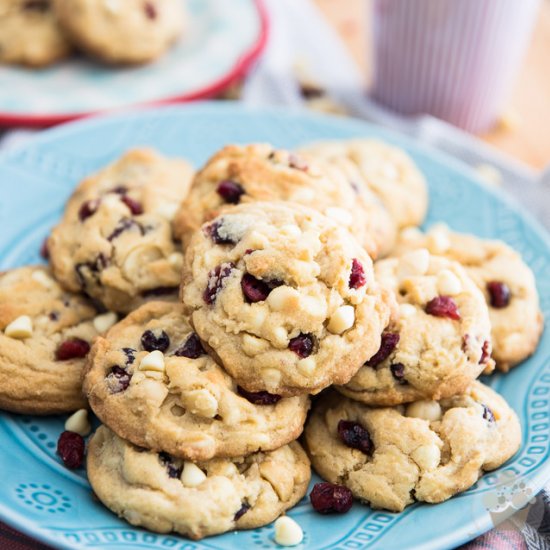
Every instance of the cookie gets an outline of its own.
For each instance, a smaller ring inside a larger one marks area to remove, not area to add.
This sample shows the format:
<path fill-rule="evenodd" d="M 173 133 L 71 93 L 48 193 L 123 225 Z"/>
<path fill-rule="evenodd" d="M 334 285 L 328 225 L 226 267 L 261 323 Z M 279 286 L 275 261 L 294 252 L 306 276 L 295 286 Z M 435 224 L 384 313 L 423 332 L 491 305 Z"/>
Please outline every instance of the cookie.
<path fill-rule="evenodd" d="M 375 277 L 379 284 L 395 294 L 399 305 L 398 314 L 383 334 L 380 349 L 358 372 L 347 385 L 338 388 L 344 395 L 371 405 L 393 405 L 423 399 L 438 399 L 462 392 L 483 372 L 490 372 L 494 366 L 491 356 L 491 329 L 487 307 L 482 294 L 460 265 L 447 259 L 431 255 L 423 248 L 400 257 L 382 260 L 375 264 Z"/>
<path fill-rule="evenodd" d="M 73 411 L 87 406 L 81 387 L 82 372 L 90 346 L 99 331 L 105 330 L 110 323 L 117 322 L 114 314 L 99 314 L 90 302 L 84 297 L 66 292 L 55 282 L 50 271 L 41 265 L 14 269 L 0 274 L 0 408 L 15 412 L 29 414 L 52 414 Z"/>
<path fill-rule="evenodd" d="M 162 55 L 178 38 L 182 32 L 184 20 L 183 4 L 180 0 L 53 0 L 57 16 L 62 27 L 76 45 L 85 52 L 107 63 L 120 64 L 134 64 L 152 61 Z"/>
<path fill-rule="evenodd" d="M 255 144 L 246 146 L 229 145 L 215 154 L 197 174 L 190 191 L 175 218 L 174 227 L 175 233 L 187 244 L 194 232 L 204 223 L 219 215 L 227 205 L 264 201 L 288 201 L 298 203 L 315 209 L 349 228 L 360 243 L 374 256 L 386 241 L 393 241 L 395 237 L 393 226 L 388 214 L 373 197 L 347 179 L 341 171 L 332 170 L 331 174 L 324 174 L 322 165 L 284 150 L 277 150 L 267 144 Z"/>
<path fill-rule="evenodd" d="M 84 389 L 92 408 L 99 418 L 119 435 L 137 445 L 192 460 L 206 460 L 215 456 L 234 457 L 258 451 L 269 451 L 289 443 L 301 434 L 309 404 L 307 395 L 281 399 L 266 393 L 250 394 L 241 389 L 205 351 L 182 311 L 182 305 L 163 302 L 152 302 L 139 308 L 114 327 L 102 338 L 98 338 L 92 349 Z M 158 365 L 146 366 L 151 357 L 149 353 L 155 351 L 161 361 Z"/>
<path fill-rule="evenodd" d="M 32 67 L 41 67 L 49 65 L 68 56 L 73 49 L 60 27 L 50 0 L 0 0 L 0 63 L 20 64 Z"/>
<path fill-rule="evenodd" d="M 454 232 L 442 224 L 437 224 L 424 234 L 417 230 L 404 230 L 400 235 L 396 250 L 397 255 L 419 247 L 425 247 L 434 252 L 460 262 L 483 293 L 488 305 L 492 328 L 493 356 L 498 369 L 505 372 L 527 358 L 535 351 L 541 336 L 544 323 L 534 276 L 531 270 L 516 251 L 502 241 L 484 239 L 471 235 Z"/>
<path fill-rule="evenodd" d="M 496 469 L 517 452 L 521 442 L 521 428 L 516 414 L 498 394 L 478 381 L 463 394 L 439 401 L 419 401 L 406 406 L 371 408 L 334 393 L 324 396 L 317 403 L 306 425 L 305 442 L 313 467 L 321 477 L 330 482 L 344 485 L 350 489 L 355 497 L 376 508 L 399 512 L 416 500 L 432 503 L 442 502 L 472 486 L 485 471 Z"/>
<path fill-rule="evenodd" d="M 294 505 L 305 495 L 311 474 L 309 460 L 300 445 L 294 442 L 268 453 L 256 453 L 243 458 L 226 459 L 218 458 L 203 462 L 192 463 L 136 447 L 121 439 L 103 425 L 96 432 L 89 442 L 87 460 L 88 479 L 95 493 L 107 507 L 133 525 L 162 533 L 175 532 L 194 539 L 238 529 L 250 529 L 268 524 Z"/>
<path fill-rule="evenodd" d="M 347 382 L 364 362 L 372 356 L 380 346 L 380 336 L 389 319 L 390 307 L 374 280 L 371 259 L 345 228 L 315 211 L 299 205 L 280 203 L 254 203 L 239 205 L 207 224 L 195 234 L 186 252 L 182 284 L 182 297 L 197 334 L 215 353 L 227 371 L 249 392 L 265 391 L 284 396 L 318 392 L 329 384 Z"/>
<path fill-rule="evenodd" d="M 347 158 L 355 164 L 362 177 L 357 183 L 367 186 L 381 201 L 393 218 L 399 228 L 417 225 L 422 223 L 426 215 L 428 204 L 428 196 L 426 182 L 424 177 L 411 158 L 401 149 L 380 141 L 369 139 L 351 139 L 336 141 L 323 141 L 303 147 L 299 151 L 317 158 L 323 158 L 332 162 L 340 162 L 342 158 Z"/>
<path fill-rule="evenodd" d="M 74 292 L 82 291 L 103 303 L 108 309 L 124 313 L 132 310 L 152 296 L 175 293 L 179 285 L 182 259 L 179 243 L 174 242 L 171 230 L 171 223 L 175 210 L 187 192 L 192 175 L 191 167 L 184 160 L 168 159 L 146 149 L 130 151 L 115 162 L 82 182 L 67 203 L 63 219 L 53 230 L 48 240 L 50 259 L 56 277 L 65 288 Z"/>

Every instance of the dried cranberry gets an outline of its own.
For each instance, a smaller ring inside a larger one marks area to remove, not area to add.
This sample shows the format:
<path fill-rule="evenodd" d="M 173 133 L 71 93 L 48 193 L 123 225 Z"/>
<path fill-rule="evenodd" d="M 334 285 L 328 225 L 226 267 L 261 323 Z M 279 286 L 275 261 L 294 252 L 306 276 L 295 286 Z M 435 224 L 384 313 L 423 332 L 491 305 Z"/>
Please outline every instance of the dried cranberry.
<path fill-rule="evenodd" d="M 375 367 L 381 363 L 390 356 L 393 351 L 397 345 L 400 339 L 400 334 L 395 332 L 384 331 L 381 336 L 381 342 L 380 347 L 374 356 L 365 363 L 366 365 L 371 367 Z"/>
<path fill-rule="evenodd" d="M 130 384 L 131 379 L 132 375 L 124 369 L 118 366 L 113 366 L 107 378 L 115 381 L 115 383 L 109 385 L 113 393 L 119 393 L 126 390 Z"/>
<path fill-rule="evenodd" d="M 479 364 L 486 364 L 490 357 L 490 342 L 486 340 L 483 344 L 482 347 L 482 354 L 480 359 Z"/>
<path fill-rule="evenodd" d="M 128 191 L 128 189 L 126 186 L 120 185 L 115 187 L 109 192 L 112 193 L 121 195 L 125 195 Z"/>
<path fill-rule="evenodd" d="M 239 394 L 250 402 L 256 405 L 272 405 L 277 403 L 281 398 L 281 396 L 276 394 L 272 394 L 266 391 L 250 392 L 238 385 L 237 390 Z"/>
<path fill-rule="evenodd" d="M 220 220 L 213 223 L 206 228 L 206 232 L 210 237 L 215 244 L 236 244 L 237 242 L 230 237 L 226 232 L 220 230 L 223 226 L 223 220 Z"/>
<path fill-rule="evenodd" d="M 203 294 L 204 301 L 209 305 L 214 303 L 218 294 L 222 288 L 224 279 L 230 275 L 235 265 L 226 263 L 216 266 L 216 268 L 210 271 L 208 275 L 208 281 L 207 286 Z"/>
<path fill-rule="evenodd" d="M 134 363 L 136 350 L 132 348 L 123 348 L 123 350 L 122 350 L 126 356 L 126 365 L 130 365 Z"/>
<path fill-rule="evenodd" d="M 305 358 L 311 355 L 314 350 L 315 342 L 314 336 L 310 334 L 304 334 L 302 333 L 296 337 L 291 339 L 290 340 L 288 348 L 295 353 L 301 358 Z"/>
<path fill-rule="evenodd" d="M 256 249 L 246 249 L 245 253 L 243 254 L 246 255 L 250 254 L 256 251 L 254 250 Z"/>
<path fill-rule="evenodd" d="M 78 213 L 79 218 L 81 222 L 82 222 L 96 213 L 99 207 L 100 202 L 98 198 L 93 200 L 89 200 L 84 202 L 81 206 Z"/>
<path fill-rule="evenodd" d="M 304 159 L 293 153 L 290 153 L 288 157 L 288 161 L 289 167 L 299 170 L 303 171 L 307 171 L 309 167 L 307 163 L 306 163 Z"/>
<path fill-rule="evenodd" d="M 505 283 L 497 281 L 492 281 L 487 283 L 486 287 L 490 297 L 490 305 L 495 308 L 503 308 L 508 306 L 510 302 L 511 296 L 511 292 L 509 287 Z"/>
<path fill-rule="evenodd" d="M 393 376 L 399 383 L 403 384 L 407 383 L 404 377 L 404 372 L 405 366 L 401 363 L 397 363 L 390 365 L 390 370 Z"/>
<path fill-rule="evenodd" d="M 56 351 L 56 360 L 63 361 L 78 358 L 82 358 L 86 356 L 90 349 L 90 344 L 84 340 L 77 338 L 66 340 L 60 344 Z"/>
<path fill-rule="evenodd" d="M 266 282 L 256 278 L 249 273 L 245 273 L 241 281 L 241 287 L 244 295 L 247 302 L 252 303 L 263 301 L 268 297 L 272 289 Z"/>
<path fill-rule="evenodd" d="M 453 298 L 446 296 L 437 296 L 427 303 L 425 310 L 428 314 L 439 317 L 446 317 L 455 320 L 460 320 L 461 318 L 457 305 Z"/>
<path fill-rule="evenodd" d="M 172 458 L 167 452 L 159 452 L 159 458 L 160 462 L 166 467 L 169 478 L 180 478 L 183 470 L 183 466 L 177 467 L 174 463 Z"/>
<path fill-rule="evenodd" d="M 352 264 L 351 272 L 349 280 L 349 287 L 353 289 L 358 289 L 366 284 L 366 279 L 363 266 L 357 259 L 353 259 Z"/>
<path fill-rule="evenodd" d="M 120 200 L 127 206 L 132 214 L 133 215 L 139 215 L 143 213 L 143 208 L 140 202 L 137 201 L 126 195 L 122 195 Z"/>
<path fill-rule="evenodd" d="M 144 10 L 146 15 L 148 19 L 155 20 L 157 17 L 157 11 L 154 5 L 150 2 L 145 2 L 144 6 Z"/>
<path fill-rule="evenodd" d="M 353 503 L 353 496 L 351 490 L 343 486 L 326 482 L 316 483 L 310 494 L 310 500 L 313 507 L 317 512 L 322 514 L 341 513 L 345 513 L 349 511 Z"/>
<path fill-rule="evenodd" d="M 486 420 L 490 423 L 494 423 L 495 422 L 495 418 L 493 413 L 492 410 L 487 407 L 488 406 L 483 405 L 484 408 L 483 417 Z"/>
<path fill-rule="evenodd" d="M 111 242 L 118 237 L 123 233 L 131 229 L 135 229 L 139 231 L 141 235 L 145 235 L 145 230 L 143 226 L 132 219 L 128 218 L 122 218 L 117 224 L 111 233 L 107 238 L 108 241 Z"/>
<path fill-rule="evenodd" d="M 141 337 L 141 344 L 144 350 L 149 351 L 147 352 L 158 351 L 164 352 L 169 347 L 170 343 L 170 339 L 167 333 L 163 330 L 156 334 L 150 330 L 146 330 Z"/>
<path fill-rule="evenodd" d="M 218 185 L 216 190 L 219 195 L 223 198 L 225 202 L 232 204 L 238 204 L 241 197 L 245 192 L 242 186 L 236 182 L 231 180 L 222 180 Z"/>
<path fill-rule="evenodd" d="M 245 513 L 249 511 L 251 507 L 249 503 L 247 502 L 243 502 L 240 509 L 236 512 L 234 517 L 234 521 L 238 521 Z"/>
<path fill-rule="evenodd" d="M 191 359 L 196 359 L 206 353 L 198 336 L 196 333 L 192 333 L 184 344 L 174 352 L 174 355 Z"/>
<path fill-rule="evenodd" d="M 346 420 L 340 420 L 337 428 L 338 434 L 342 441 L 349 447 L 359 450 L 368 455 L 372 454 L 374 450 L 374 446 L 371 439 L 368 431 L 360 423 Z"/>
<path fill-rule="evenodd" d="M 48 243 L 48 238 L 46 237 L 43 241 L 41 246 L 40 249 L 40 255 L 43 259 L 48 260 L 50 256 L 49 252 Z"/>
<path fill-rule="evenodd" d="M 85 451 L 85 443 L 82 436 L 76 433 L 68 431 L 64 431 L 59 437 L 57 445 L 57 451 L 66 467 L 71 469 L 75 469 L 81 466 L 83 462 Z"/>

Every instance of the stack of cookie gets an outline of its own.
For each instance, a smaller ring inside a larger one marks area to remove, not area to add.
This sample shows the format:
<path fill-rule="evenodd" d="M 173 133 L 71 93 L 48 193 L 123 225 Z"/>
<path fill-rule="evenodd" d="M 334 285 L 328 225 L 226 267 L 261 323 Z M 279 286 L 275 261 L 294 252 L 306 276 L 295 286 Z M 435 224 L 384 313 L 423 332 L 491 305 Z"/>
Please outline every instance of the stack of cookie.
<path fill-rule="evenodd" d="M 325 511 L 338 511 L 339 484 L 344 485 L 356 497 L 376 508 L 399 511 L 415 501 L 440 502 L 472 486 L 483 472 L 500 466 L 518 450 L 522 433 L 516 415 L 499 395 L 475 379 L 482 374 L 490 374 L 496 365 L 504 373 L 534 352 L 542 331 L 542 318 L 533 274 L 517 253 L 504 243 L 451 232 L 444 224 L 437 224 L 426 233 L 403 223 L 390 257 L 376 262 L 374 271 L 378 284 L 394 297 L 397 307 L 383 333 L 381 346 L 347 384 L 338 387 L 316 404 L 306 427 L 305 439 L 310 458 L 317 472 L 329 482 L 312 493 L 312 502 Z M 345 142 L 317 144 L 306 149 L 335 164 L 351 160 L 368 180 L 383 182 L 381 166 L 390 153 L 369 154 L 374 146 L 363 139 Z"/>
<path fill-rule="evenodd" d="M 84 408 L 87 402 L 103 424 L 88 443 L 88 477 L 99 500 L 130 523 L 161 532 L 173 531 L 194 538 L 265 525 L 281 515 L 306 495 L 311 463 L 327 482 L 316 485 L 311 494 L 312 507 L 323 513 L 348 511 L 354 496 L 374 507 L 398 511 L 415 500 L 439 502 L 473 485 L 482 471 L 497 468 L 517 450 L 521 438 L 517 417 L 500 396 L 475 379 L 497 367 L 505 371 L 533 352 L 543 327 L 533 275 L 517 254 L 504 244 L 456 234 L 439 225 L 425 234 L 415 227 L 424 220 L 428 201 L 425 180 L 406 153 L 379 142 L 354 140 L 315 144 L 296 154 L 267 145 L 227 146 L 213 156 L 196 175 L 185 161 L 168 159 L 147 150 L 134 150 L 78 185 L 46 243 L 52 268 L 19 268 L 0 275 L 0 407 L 17 412 L 40 414 L 79 411 L 69 419 L 57 450 L 68 467 L 80 465 L 89 426 Z M 299 528 L 282 522 L 279 543 L 297 542 Z M 311 395 L 317 395 L 313 411 L 307 419 Z M 297 441 L 305 427 L 305 451 Z"/>
<path fill-rule="evenodd" d="M 69 57 L 76 49 L 102 62 L 113 64 L 132 64 L 149 62 L 159 57 L 175 42 L 182 32 L 184 17 L 182 0 L 0 0 L 0 63 L 20 64 L 31 67 L 43 67 Z"/>

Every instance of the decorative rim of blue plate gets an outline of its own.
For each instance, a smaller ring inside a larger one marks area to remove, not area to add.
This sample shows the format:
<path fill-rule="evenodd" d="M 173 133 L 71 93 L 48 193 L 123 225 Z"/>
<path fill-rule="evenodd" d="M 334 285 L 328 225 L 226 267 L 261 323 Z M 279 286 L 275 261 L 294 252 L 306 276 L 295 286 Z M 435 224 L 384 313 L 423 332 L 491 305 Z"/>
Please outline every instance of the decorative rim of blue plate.
<path fill-rule="evenodd" d="M 354 120 L 280 109 L 256 109 L 230 102 L 176 106 L 98 117 L 45 132 L 28 144 L 0 154 L 0 177 L 29 185 L 29 192 L 22 198 L 21 186 L 12 185 L 3 198 L 7 213 L 35 199 L 39 212 L 34 221 L 32 211 L 23 219 L 13 219 L 0 239 L 0 255 L 2 268 L 37 259 L 27 251 L 37 249 L 51 222 L 55 220 L 72 182 L 134 145 L 154 145 L 167 155 L 182 154 L 199 163 L 226 141 L 273 141 L 276 146 L 293 147 L 308 140 L 365 136 L 381 138 L 407 149 L 427 176 L 433 209 L 456 229 L 474 231 L 482 236 L 499 235 L 520 250 L 537 275 L 543 313 L 550 319 L 550 239 L 545 230 L 509 198 L 483 185 L 467 167 L 441 153 L 419 145 L 389 131 Z M 535 355 L 509 374 L 490 377 L 490 385 L 504 394 L 521 419 L 524 430 L 522 450 L 501 469 L 484 475 L 472 489 L 439 505 L 415 504 L 399 515 L 376 511 L 358 504 L 344 517 L 315 516 L 305 500 L 288 514 L 298 518 L 307 536 L 301 548 L 400 548 L 406 535 L 409 547 L 425 550 L 453 547 L 473 538 L 514 513 L 516 508 L 494 509 L 491 503 L 497 495 L 519 496 L 513 492 L 520 486 L 523 505 L 550 477 L 550 411 L 550 363 L 550 337 L 546 332 Z M 11 452 L 0 456 L 0 466 L 7 480 L 0 501 L 0 518 L 33 537 L 62 548 L 107 547 L 123 544 L 151 548 L 197 548 L 274 547 L 272 526 L 193 542 L 173 536 L 155 535 L 125 525 L 91 500 L 83 472 L 75 473 L 65 470 L 54 455 L 55 436 L 62 428 L 62 419 L 40 419 L 0 414 L 0 439 Z M 44 520 L 44 506 L 64 508 L 65 523 Z M 47 481 L 36 477 L 41 469 L 48 474 Z M 35 477 L 20 472 L 30 466 Z M 458 209 L 466 203 L 471 211 Z M 52 185 L 59 193 L 49 193 Z"/>

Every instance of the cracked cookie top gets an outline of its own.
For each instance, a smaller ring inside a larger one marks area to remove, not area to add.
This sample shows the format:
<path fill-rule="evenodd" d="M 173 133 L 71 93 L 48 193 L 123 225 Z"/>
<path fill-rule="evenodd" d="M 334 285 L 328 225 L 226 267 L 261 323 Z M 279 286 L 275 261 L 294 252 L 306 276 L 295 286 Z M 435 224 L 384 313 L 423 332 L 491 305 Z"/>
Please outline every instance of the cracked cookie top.
<path fill-rule="evenodd" d="M 230 145 L 217 152 L 197 174 L 190 191 L 175 218 L 175 233 L 186 243 L 190 240 L 192 233 L 204 223 L 219 215 L 228 205 L 241 204 L 261 201 L 287 201 L 305 205 L 322 213 L 352 230 L 356 238 L 372 255 L 376 255 L 382 246 L 381 241 L 394 240 L 395 230 L 388 215 L 378 201 L 348 178 L 342 170 L 338 171 L 324 165 L 285 150 L 278 150 L 267 144 L 253 144 L 245 146 Z"/>
<path fill-rule="evenodd" d="M 388 297 L 380 291 L 374 279 L 370 257 L 341 225 L 308 208 L 287 203 L 251 203 L 237 206 L 205 225 L 195 235 L 186 252 L 181 295 L 197 334 L 215 353 L 227 371 L 248 391 L 265 391 L 281 395 L 314 393 L 333 383 L 345 383 L 380 346 L 380 336 L 389 319 Z"/>
<path fill-rule="evenodd" d="M 83 296 L 64 291 L 53 278 L 49 269 L 43 266 L 28 266 L 0 273 L 0 408 L 26 414 L 52 414 L 72 411 L 87 406 L 82 391 L 81 378 L 87 355 L 96 335 L 116 321 L 116 314 L 100 314 L 90 301 Z"/>
<path fill-rule="evenodd" d="M 521 440 L 521 428 L 516 415 L 503 398 L 488 387 L 475 381 L 467 391 L 454 397 L 437 401 L 426 400 L 389 408 L 372 408 L 334 393 L 325 396 L 317 402 L 306 426 L 305 442 L 313 467 L 325 480 L 347 486 L 356 497 L 366 502 L 372 507 L 399 512 L 416 500 L 434 503 L 441 502 L 471 487 L 483 472 L 498 468 L 518 450 Z"/>
<path fill-rule="evenodd" d="M 194 539 L 238 529 L 249 529 L 268 524 L 294 505 L 305 495 L 311 474 L 309 460 L 300 445 L 294 442 L 270 452 L 252 454 L 242 458 L 225 459 L 219 458 L 196 463 L 179 460 L 164 453 L 160 454 L 136 447 L 118 437 L 103 425 L 96 432 L 89 443 L 87 459 L 88 478 L 95 493 L 104 504 L 131 524 L 162 533 L 175 532 Z"/>
<path fill-rule="evenodd" d="M 426 249 L 419 249 L 401 257 L 382 260 L 375 264 L 375 276 L 379 284 L 395 295 L 399 306 L 395 317 L 383 333 L 381 346 L 376 354 L 368 360 L 348 384 L 337 389 L 349 397 L 373 405 L 394 405 L 426 398 L 437 399 L 463 392 L 483 371 L 490 372 L 495 364 L 491 359 L 491 330 L 487 308 L 482 294 L 460 265 L 456 262 L 429 254 Z"/>
<path fill-rule="evenodd" d="M 149 150 L 132 150 L 110 165 L 82 182 L 68 201 L 62 221 L 54 228 L 48 240 L 50 259 L 55 276 L 63 286 L 74 292 L 82 291 L 103 303 L 108 309 L 126 313 L 152 297 L 176 292 L 179 285 L 182 259 L 178 244 L 174 242 L 171 230 L 171 222 L 177 206 L 188 190 L 192 174 L 191 168 L 185 161 L 165 158 Z"/>
<path fill-rule="evenodd" d="M 92 349 L 84 384 L 84 390 L 95 413 L 120 436 L 135 444 L 192 460 L 203 460 L 218 456 L 239 456 L 262 450 L 273 450 L 297 438 L 301 434 L 310 400 L 305 395 L 285 398 L 265 392 L 251 393 L 238 386 L 231 378 L 205 351 L 200 340 L 187 321 L 182 305 L 163 302 L 151 302 L 134 311 L 96 342 Z"/>
<path fill-rule="evenodd" d="M 299 151 L 310 155 L 314 158 L 322 158 L 329 162 L 341 163 L 341 159 L 347 159 L 355 165 L 362 177 L 356 182 L 366 187 L 379 198 L 394 220 L 399 228 L 421 224 L 426 215 L 428 203 L 428 194 L 426 182 L 422 174 L 413 161 L 403 150 L 384 142 L 371 139 L 350 139 L 346 140 L 322 141 L 302 147 Z"/>
<path fill-rule="evenodd" d="M 498 369 L 505 372 L 525 359 L 535 351 L 541 336 L 544 325 L 534 275 L 519 253 L 502 241 L 485 239 L 452 231 L 443 224 L 435 224 L 425 234 L 414 228 L 401 231 L 394 254 L 402 254 L 421 247 L 427 248 L 432 252 L 459 262 L 482 292 L 487 302 L 492 327 L 493 355 Z"/>

